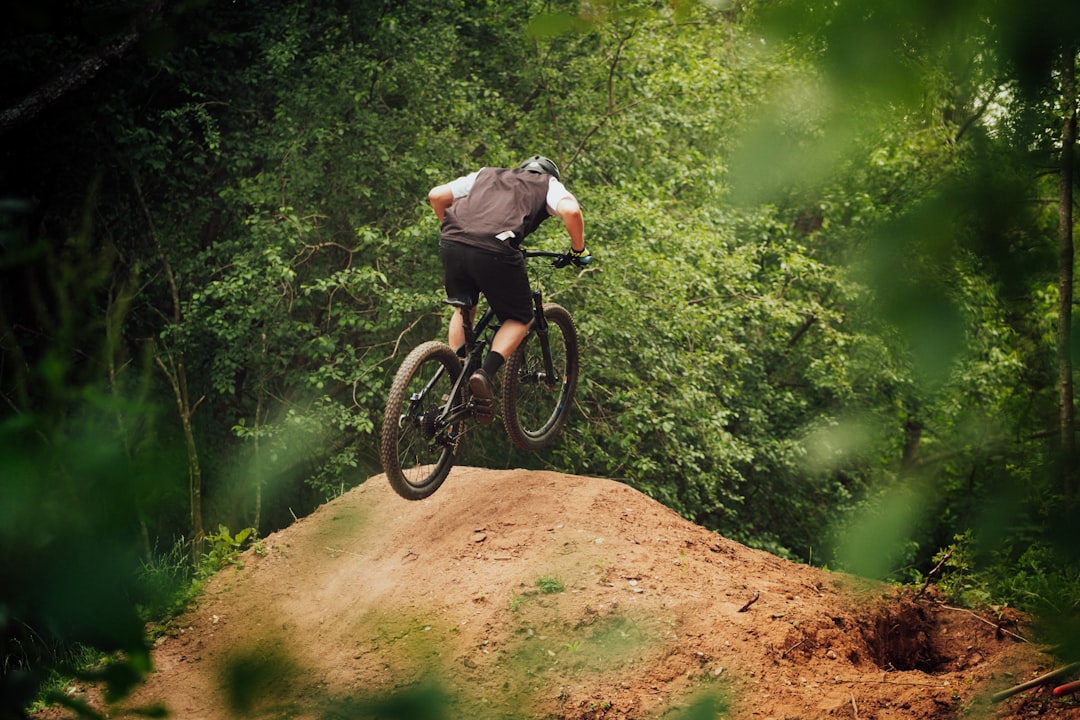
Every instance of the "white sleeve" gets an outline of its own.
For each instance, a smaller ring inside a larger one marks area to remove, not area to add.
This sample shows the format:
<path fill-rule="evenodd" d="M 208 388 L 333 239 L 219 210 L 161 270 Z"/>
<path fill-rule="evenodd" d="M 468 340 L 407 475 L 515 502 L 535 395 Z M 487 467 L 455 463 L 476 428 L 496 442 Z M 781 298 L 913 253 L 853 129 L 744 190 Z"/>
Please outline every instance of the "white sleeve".
<path fill-rule="evenodd" d="M 575 198 L 560 181 L 553 177 L 550 178 L 548 191 L 546 199 L 548 212 L 552 215 L 556 215 L 555 211 L 560 201 L 566 197 Z"/>
<path fill-rule="evenodd" d="M 448 183 L 453 193 L 453 197 L 455 200 L 468 195 L 471 191 L 479 171 L 476 171 L 465 176 L 460 177 Z"/>

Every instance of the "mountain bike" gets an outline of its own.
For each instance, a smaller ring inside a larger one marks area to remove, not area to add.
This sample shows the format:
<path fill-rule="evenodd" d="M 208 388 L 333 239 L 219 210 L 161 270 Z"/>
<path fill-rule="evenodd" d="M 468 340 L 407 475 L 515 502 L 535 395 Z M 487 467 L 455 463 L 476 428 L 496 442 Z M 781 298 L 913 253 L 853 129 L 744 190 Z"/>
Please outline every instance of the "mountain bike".
<path fill-rule="evenodd" d="M 446 298 L 445 303 L 461 310 L 465 329 L 465 354 L 462 359 L 448 344 L 438 341 L 423 342 L 408 354 L 395 375 L 386 404 L 381 441 L 381 459 L 392 488 L 405 499 L 416 500 L 428 497 L 440 487 L 454 464 L 459 447 L 477 413 L 494 411 L 477 402 L 470 392 L 468 379 L 481 365 L 499 324 L 490 306 L 474 324 L 470 321 L 474 301 L 469 298 Z M 502 370 L 501 409 L 504 427 L 512 443 L 525 450 L 536 451 L 549 445 L 565 426 L 577 385 L 579 370 L 578 336 L 572 316 L 563 306 L 544 302 L 541 290 L 533 290 L 534 319 L 524 340 L 506 361 Z M 577 264 L 569 254 L 521 249 L 525 258 L 547 258 L 555 269 Z"/>

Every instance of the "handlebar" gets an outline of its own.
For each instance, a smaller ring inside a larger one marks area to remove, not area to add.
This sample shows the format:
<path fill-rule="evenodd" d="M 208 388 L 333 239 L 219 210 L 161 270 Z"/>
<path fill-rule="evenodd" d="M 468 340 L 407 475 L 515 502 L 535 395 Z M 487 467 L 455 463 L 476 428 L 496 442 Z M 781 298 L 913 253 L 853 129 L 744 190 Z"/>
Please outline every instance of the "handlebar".
<path fill-rule="evenodd" d="M 592 260 L 591 256 L 584 258 L 575 258 L 568 252 L 536 251 L 521 248 L 522 255 L 527 258 L 534 257 L 545 257 L 554 259 L 553 266 L 557 268 L 561 268 L 573 264 L 580 266 L 588 265 Z"/>

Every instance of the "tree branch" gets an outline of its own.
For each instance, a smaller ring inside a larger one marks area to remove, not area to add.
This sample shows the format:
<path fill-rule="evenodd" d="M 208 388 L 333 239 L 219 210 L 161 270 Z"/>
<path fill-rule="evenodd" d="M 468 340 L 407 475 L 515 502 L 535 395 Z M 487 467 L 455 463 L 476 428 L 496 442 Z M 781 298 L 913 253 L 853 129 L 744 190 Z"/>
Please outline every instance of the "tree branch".
<path fill-rule="evenodd" d="M 106 45 L 100 47 L 89 57 L 67 68 L 14 105 L 0 112 L 0 135 L 27 123 L 47 108 L 91 81 L 109 64 L 126 53 L 141 35 L 139 25 L 158 16 L 163 8 L 165 0 L 154 0 L 132 22 L 128 31 Z"/>

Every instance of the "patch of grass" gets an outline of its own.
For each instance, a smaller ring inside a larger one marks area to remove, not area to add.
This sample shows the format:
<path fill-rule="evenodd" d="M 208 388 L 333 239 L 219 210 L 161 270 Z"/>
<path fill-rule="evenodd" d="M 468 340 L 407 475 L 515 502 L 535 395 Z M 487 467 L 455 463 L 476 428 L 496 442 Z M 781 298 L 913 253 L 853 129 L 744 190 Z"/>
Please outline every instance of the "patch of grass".
<path fill-rule="evenodd" d="M 555 577 L 542 576 L 536 580 L 536 584 L 542 594 L 551 594 L 563 592 L 565 588 L 563 583 Z"/>
<path fill-rule="evenodd" d="M 32 713 L 40 712 L 54 703 L 56 698 L 67 697 L 74 688 L 77 674 L 91 669 L 106 659 L 104 653 L 91 647 L 78 643 L 51 645 L 48 649 L 49 654 L 43 658 L 48 665 L 43 672 L 45 677 L 38 689 L 37 697 L 28 709 Z M 12 660 L 12 656 L 5 656 L 5 670 L 8 663 Z M 30 671 L 30 668 L 19 668 L 24 671 Z"/>
<path fill-rule="evenodd" d="M 163 553 L 155 552 L 142 562 L 139 572 L 139 587 L 142 594 L 137 603 L 141 617 L 146 622 L 158 622 L 166 620 L 181 612 L 192 597 L 196 595 L 200 586 L 193 584 L 194 574 L 186 544 L 183 539 L 177 539 L 170 550 Z"/>

